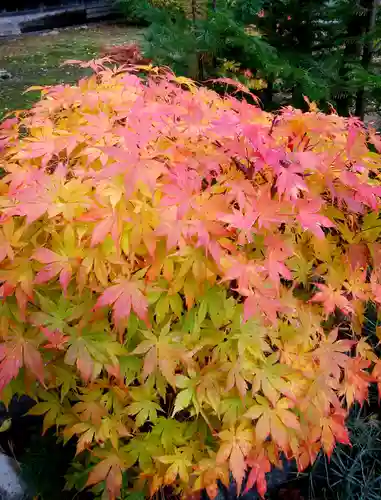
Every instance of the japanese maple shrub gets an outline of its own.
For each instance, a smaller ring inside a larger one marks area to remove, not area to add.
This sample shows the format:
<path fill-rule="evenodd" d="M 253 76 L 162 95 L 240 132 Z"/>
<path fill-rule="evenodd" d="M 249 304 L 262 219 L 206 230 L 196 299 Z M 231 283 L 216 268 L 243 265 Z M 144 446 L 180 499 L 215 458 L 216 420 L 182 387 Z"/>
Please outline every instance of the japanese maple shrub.
<path fill-rule="evenodd" d="M 0 334 L 0 389 L 3 402 L 15 394 L 28 394 L 38 401 L 31 413 L 44 415 L 44 431 L 53 425 L 66 440 L 77 439 L 76 472 L 68 483 L 105 491 L 110 499 L 119 497 L 121 489 L 139 488 L 151 495 L 166 485 L 183 494 L 205 490 L 214 498 L 218 479 L 227 484 L 230 470 L 240 491 L 248 472 L 247 488 L 255 484 L 261 496 L 266 492 L 265 472 L 281 464 L 282 457 L 295 458 L 300 471 L 313 462 L 321 447 L 330 456 L 336 442 L 348 443 L 345 419 L 352 402 L 366 400 L 370 381 L 381 381 L 381 362 L 361 333 L 365 307 L 369 301 L 381 304 L 380 182 L 381 138 L 358 121 L 320 113 L 312 106 L 307 114 L 287 107 L 277 116 L 230 96 L 224 98 L 183 78 L 157 70 L 142 80 L 131 71 L 107 69 L 97 62 L 97 74 L 75 85 L 43 89 L 43 97 L 28 114 L 6 119 L 0 130 L 1 167 L 7 172 L 0 182 Z"/>

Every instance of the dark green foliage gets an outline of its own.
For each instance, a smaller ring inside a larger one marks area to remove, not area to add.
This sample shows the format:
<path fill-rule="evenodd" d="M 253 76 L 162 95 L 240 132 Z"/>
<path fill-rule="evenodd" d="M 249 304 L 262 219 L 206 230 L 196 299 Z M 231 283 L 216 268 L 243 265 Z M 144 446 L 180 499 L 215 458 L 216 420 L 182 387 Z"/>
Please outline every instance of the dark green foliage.
<path fill-rule="evenodd" d="M 224 69 L 224 60 L 238 63 L 235 78 L 240 79 L 241 71 L 249 70 L 255 78 L 263 78 L 267 83 L 267 89 L 258 92 L 265 106 L 270 109 L 287 103 L 303 108 L 305 104 L 304 96 L 319 103 L 320 107 L 327 111 L 332 104 L 342 114 L 356 113 L 363 117 L 365 107 L 377 111 L 381 98 L 381 80 L 379 63 L 381 30 L 379 16 L 373 16 L 379 10 L 373 0 L 211 0 L 207 7 L 204 0 L 180 0 L 161 3 L 165 8 L 155 8 L 146 0 L 119 0 L 150 24 L 147 40 L 146 55 L 158 63 L 170 66 L 178 73 L 202 80 L 218 76 L 229 76 Z M 198 15 L 201 10 L 206 15 Z"/>
<path fill-rule="evenodd" d="M 351 436 L 352 447 L 337 445 L 329 462 L 326 456 L 321 455 L 320 459 L 316 462 L 309 476 L 309 498 L 316 500 L 320 499 L 353 500 L 379 500 L 381 496 L 381 426 L 377 416 L 363 417 L 361 411 L 357 411 L 349 420 L 348 425 Z"/>
<path fill-rule="evenodd" d="M 65 481 L 64 476 L 71 461 L 73 456 L 73 446 L 69 445 L 64 447 L 62 443 L 57 443 L 57 439 L 53 432 L 48 432 L 45 436 L 41 437 L 41 428 L 30 434 L 30 443 L 24 452 L 18 457 L 21 465 L 21 475 L 33 497 L 37 497 L 42 500 L 50 500 L 54 498 L 59 498 L 62 500 L 73 498 L 74 493 L 64 491 Z"/>
<path fill-rule="evenodd" d="M 147 13 L 150 9 L 150 5 L 148 0 L 116 0 L 115 3 L 120 12 L 129 23 L 140 25 L 145 25 L 149 24 L 147 17 Z"/>

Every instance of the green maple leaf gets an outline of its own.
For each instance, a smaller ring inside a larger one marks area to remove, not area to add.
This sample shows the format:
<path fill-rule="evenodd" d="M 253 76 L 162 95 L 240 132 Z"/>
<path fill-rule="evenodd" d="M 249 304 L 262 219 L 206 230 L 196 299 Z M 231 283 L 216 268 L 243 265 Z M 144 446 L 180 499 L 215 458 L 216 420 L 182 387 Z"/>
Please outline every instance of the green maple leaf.
<path fill-rule="evenodd" d="M 153 463 L 153 457 L 159 456 L 163 453 L 163 449 L 159 437 L 150 433 L 145 434 L 141 434 L 131 439 L 129 443 L 124 448 L 130 455 L 133 459 L 133 460 L 138 462 L 141 470 L 149 471 L 152 467 Z"/>
<path fill-rule="evenodd" d="M 73 300 L 65 298 L 62 294 L 55 294 L 52 292 L 49 297 L 37 294 L 40 307 L 41 310 L 31 314 L 32 323 L 47 327 L 53 330 L 67 331 L 68 323 L 80 318 L 81 318 L 91 311 L 93 304 L 90 295 L 84 293 L 79 304 L 73 304 Z"/>
<path fill-rule="evenodd" d="M 136 427 L 141 427 L 147 420 L 153 422 L 157 421 L 157 411 L 162 412 L 163 411 L 156 401 L 156 395 L 153 390 L 152 387 L 147 384 L 141 387 L 131 389 L 131 395 L 134 401 L 127 408 L 127 414 L 135 416 Z"/>
<path fill-rule="evenodd" d="M 129 415 L 134 415 L 135 417 L 136 426 L 139 427 L 143 425 L 147 420 L 153 422 L 157 421 L 157 412 L 162 410 L 158 404 L 151 401 L 141 401 L 132 403 L 127 407 L 127 411 Z"/>
<path fill-rule="evenodd" d="M 231 397 L 233 398 L 228 398 L 221 401 L 220 410 L 223 415 L 223 420 L 224 424 L 229 425 L 233 425 L 244 412 L 244 407 L 242 401 L 240 397 Z"/>
<path fill-rule="evenodd" d="M 49 428 L 53 426 L 57 423 L 57 419 L 61 416 L 63 412 L 63 408 L 60 401 L 55 393 L 51 392 L 39 391 L 39 396 L 43 400 L 32 407 L 28 412 L 29 415 L 44 415 L 43 426 L 43 433 L 45 433 Z"/>
<path fill-rule="evenodd" d="M 152 429 L 151 434 L 160 438 L 161 443 L 163 446 L 166 452 L 174 451 L 173 450 L 175 446 L 180 446 L 186 444 L 186 440 L 184 438 L 184 430 L 185 432 L 184 424 L 173 419 L 167 419 L 163 417 L 159 417 Z"/>
<path fill-rule="evenodd" d="M 118 363 L 119 363 L 120 374 L 124 377 L 126 385 L 130 385 L 137 377 L 140 373 L 142 368 L 142 361 L 139 357 L 130 355 L 132 356 L 123 356 L 119 357 Z"/>

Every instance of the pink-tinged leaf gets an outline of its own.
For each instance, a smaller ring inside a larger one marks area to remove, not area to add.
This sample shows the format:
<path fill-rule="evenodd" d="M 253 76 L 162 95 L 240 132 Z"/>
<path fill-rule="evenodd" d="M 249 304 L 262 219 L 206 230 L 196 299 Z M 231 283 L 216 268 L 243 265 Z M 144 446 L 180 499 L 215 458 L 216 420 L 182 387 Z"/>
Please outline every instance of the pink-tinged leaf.
<path fill-rule="evenodd" d="M 352 270 L 354 271 L 358 268 L 366 268 L 369 256 L 369 250 L 365 244 L 350 244 L 348 248 L 348 259 Z"/>
<path fill-rule="evenodd" d="M 271 472 L 271 464 L 267 457 L 262 452 L 258 455 L 250 456 L 247 460 L 247 465 L 251 468 L 246 485 L 244 493 L 246 493 L 255 485 L 258 492 L 261 497 L 264 498 L 267 488 L 266 473 Z"/>
<path fill-rule="evenodd" d="M 76 365 L 84 381 L 87 382 L 90 380 L 93 374 L 93 368 L 94 366 L 92 361 L 90 357 L 88 358 L 90 359 L 84 358 L 78 358 L 76 362 Z"/>
<path fill-rule="evenodd" d="M 282 409 L 278 409 L 277 411 L 277 415 L 281 421 L 285 426 L 285 427 L 293 429 L 297 431 L 300 431 L 300 424 L 298 419 L 296 415 L 290 411 Z"/>
<path fill-rule="evenodd" d="M 373 300 L 379 304 L 381 304 L 381 285 L 377 283 L 374 281 L 372 281 L 371 288 L 372 286 Z"/>
<path fill-rule="evenodd" d="M 259 103 L 259 98 L 254 94 L 243 84 L 239 81 L 231 78 L 225 77 L 224 78 L 220 78 L 209 80 L 214 83 L 223 84 L 225 84 L 233 87 L 237 89 L 235 93 L 241 92 L 249 95 L 253 98 L 255 102 Z"/>
<path fill-rule="evenodd" d="M 340 290 L 335 290 L 331 285 L 317 284 L 315 285 L 320 291 L 315 294 L 310 300 L 310 302 L 319 302 L 323 303 L 325 312 L 328 315 L 334 312 L 336 307 L 341 310 L 345 313 L 350 313 L 354 311 L 348 299 L 342 294 Z"/>
<path fill-rule="evenodd" d="M 153 346 L 148 352 L 145 357 L 144 359 L 143 372 L 143 379 L 145 380 L 149 375 L 153 373 L 157 366 L 157 351 L 155 346 Z"/>
<path fill-rule="evenodd" d="M 265 243 L 268 249 L 268 253 L 267 258 L 265 262 L 265 266 L 268 271 L 270 279 L 279 287 L 280 277 L 282 277 L 288 280 L 292 280 L 292 275 L 290 271 L 284 263 L 285 260 L 292 255 L 292 253 L 287 246 L 281 239 L 274 236 L 269 236 L 265 238 Z"/>
<path fill-rule="evenodd" d="M 100 243 L 104 241 L 107 235 L 112 232 L 112 230 L 114 223 L 114 218 L 110 217 L 109 217 L 104 220 L 98 223 L 92 233 L 91 246 L 93 247 Z"/>
<path fill-rule="evenodd" d="M 279 300 L 271 295 L 267 296 L 259 292 L 254 292 L 249 294 L 245 300 L 244 305 L 244 319 L 246 322 L 249 318 L 257 316 L 258 317 L 265 315 L 271 323 L 276 324 L 278 320 L 277 314 L 282 308 Z"/>
<path fill-rule="evenodd" d="M 107 305 L 112 305 L 120 296 L 123 292 L 123 288 L 122 286 L 118 284 L 119 285 L 114 285 L 106 289 L 100 297 L 99 297 L 95 306 L 95 309 L 106 306 Z"/>
<path fill-rule="evenodd" d="M 36 250 L 33 255 L 32 258 L 42 263 L 46 264 L 50 264 L 56 262 L 61 262 L 62 260 L 66 260 L 66 257 L 58 254 L 44 247 L 41 247 Z"/>
<path fill-rule="evenodd" d="M 23 345 L 23 354 L 24 364 L 27 369 L 34 375 L 34 377 L 38 379 L 41 384 L 44 384 L 44 368 L 43 361 L 41 355 L 37 349 L 37 348 L 27 341 Z"/>
<path fill-rule="evenodd" d="M 335 225 L 330 219 L 318 213 L 321 208 L 321 204 L 319 201 L 309 202 L 305 200 L 298 200 L 297 208 L 299 208 L 299 212 L 297 218 L 304 229 L 310 230 L 314 235 L 320 239 L 324 239 L 325 235 L 321 227 L 335 227 Z"/>
<path fill-rule="evenodd" d="M 44 335 L 48 340 L 48 343 L 44 344 L 43 348 L 48 349 L 52 349 L 63 350 L 66 342 L 68 341 L 70 337 L 65 335 L 58 330 L 52 331 L 47 328 L 43 327 L 40 328 L 40 329 Z"/>
<path fill-rule="evenodd" d="M 35 278 L 34 282 L 37 284 L 41 284 L 45 283 L 58 275 L 65 267 L 65 263 L 59 262 L 54 262 L 51 264 L 49 264 L 44 268 L 38 272 Z"/>
<path fill-rule="evenodd" d="M 13 294 L 15 290 L 15 286 L 7 282 L 4 283 L 4 284 L 0 286 L 0 299 L 5 299 L 9 296 L 13 295 Z"/>
<path fill-rule="evenodd" d="M 28 302 L 31 298 L 19 287 L 17 287 L 15 293 L 16 298 L 20 313 L 21 319 L 25 321 L 26 317 L 26 311 Z"/>
<path fill-rule="evenodd" d="M 148 303 L 146 298 L 141 291 L 144 286 L 143 282 L 135 281 L 130 281 L 126 279 L 120 281 L 120 283 L 109 288 L 100 296 L 95 306 L 95 309 L 108 305 L 113 306 L 114 319 L 116 324 L 120 324 L 121 320 L 129 317 L 132 309 L 137 315 L 141 319 L 148 322 Z"/>
<path fill-rule="evenodd" d="M 346 148 L 348 157 L 351 157 L 351 152 L 358 139 L 362 142 L 361 139 L 361 134 L 363 133 L 362 122 L 357 118 L 352 117 L 348 119 L 348 128 L 347 141 Z"/>
<path fill-rule="evenodd" d="M 0 355 L 1 362 L 0 363 L 0 391 L 2 391 L 9 383 L 12 379 L 16 378 L 20 370 L 23 365 L 23 351 L 21 343 L 11 347 L 7 345 L 2 347 Z"/>
<path fill-rule="evenodd" d="M 381 154 L 381 136 L 377 134 L 373 133 L 371 133 L 370 136 L 370 140 L 371 142 L 375 147 L 379 154 L 380 152 Z"/>
<path fill-rule="evenodd" d="M 278 176 L 276 184 L 279 195 L 283 195 L 287 199 L 294 199 L 298 198 L 300 191 L 308 191 L 307 185 L 300 174 L 301 174 L 300 168 L 298 168 L 294 165 L 290 165 L 286 168 L 282 168 Z"/>
<path fill-rule="evenodd" d="M 18 123 L 18 119 L 16 118 L 7 118 L 9 119 L 5 119 L 0 125 L 0 130 L 10 130 Z"/>
<path fill-rule="evenodd" d="M 67 290 L 70 280 L 72 276 L 72 269 L 70 265 L 68 264 L 67 263 L 60 273 L 59 280 L 63 291 L 65 296 L 67 295 Z"/>

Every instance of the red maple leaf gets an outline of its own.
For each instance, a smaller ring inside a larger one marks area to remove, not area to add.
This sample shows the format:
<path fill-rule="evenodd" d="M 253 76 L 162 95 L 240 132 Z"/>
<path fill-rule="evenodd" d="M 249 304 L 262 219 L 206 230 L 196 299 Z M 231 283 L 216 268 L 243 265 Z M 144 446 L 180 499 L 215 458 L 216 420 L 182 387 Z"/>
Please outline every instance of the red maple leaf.
<path fill-rule="evenodd" d="M 251 455 L 247 458 L 246 463 L 251 469 L 247 481 L 244 493 L 247 493 L 256 483 L 256 488 L 260 496 L 263 498 L 267 490 L 266 472 L 267 473 L 271 471 L 271 463 L 265 455 L 262 450 L 259 454 Z"/>

